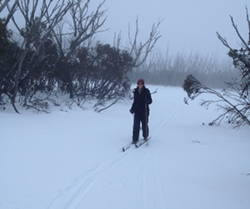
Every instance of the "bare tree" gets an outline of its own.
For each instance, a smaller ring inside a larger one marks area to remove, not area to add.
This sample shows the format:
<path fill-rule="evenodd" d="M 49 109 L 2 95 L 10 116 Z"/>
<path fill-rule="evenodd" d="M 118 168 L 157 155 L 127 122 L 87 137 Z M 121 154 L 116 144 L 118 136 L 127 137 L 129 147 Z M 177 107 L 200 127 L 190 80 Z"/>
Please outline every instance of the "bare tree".
<path fill-rule="evenodd" d="M 142 42 L 138 40 L 139 32 L 139 20 L 137 17 L 135 24 L 135 31 L 133 36 L 131 33 L 130 25 L 129 28 L 128 35 L 130 48 L 129 51 L 130 55 L 134 58 L 134 67 L 138 67 L 144 63 L 152 50 L 157 42 L 161 37 L 159 30 L 159 29 L 161 22 L 161 21 L 158 22 L 152 25 L 149 35 L 148 39 L 143 42 Z"/>
<path fill-rule="evenodd" d="M 32 64 L 32 60 L 36 55 L 40 55 L 40 61 L 46 57 L 45 53 L 41 53 L 41 48 L 46 40 L 51 37 L 51 34 L 53 30 L 62 20 L 66 14 L 72 6 L 72 2 L 64 0 L 60 1 L 54 0 L 43 0 L 40 6 L 39 3 L 42 1 L 36 0 L 18 0 L 17 3 L 17 8 L 21 16 L 24 21 L 24 25 L 23 27 L 18 24 L 16 20 L 21 17 L 15 15 L 11 16 L 11 20 L 22 38 L 22 41 L 20 45 L 22 51 L 18 58 L 17 57 L 18 61 L 13 65 L 13 69 L 17 68 L 14 78 L 13 83 L 13 89 L 10 91 L 12 92 L 10 100 L 16 112 L 18 112 L 15 104 L 19 86 L 20 82 L 27 75 L 22 75 L 22 70 L 24 62 L 30 50 L 36 51 L 30 59 Z M 8 7 L 9 14 L 13 8 Z M 49 21 L 47 20 L 49 16 Z"/>
<path fill-rule="evenodd" d="M 217 36 L 220 41 L 221 41 L 223 45 L 229 49 L 229 51 L 228 55 L 233 59 L 233 63 L 236 68 L 240 71 L 241 75 L 241 91 L 242 95 L 249 95 L 250 85 L 250 20 L 249 15 L 248 8 L 246 8 L 246 17 L 248 29 L 248 40 L 245 40 L 239 31 L 239 30 L 232 16 L 230 16 L 231 22 L 234 29 L 237 35 L 241 42 L 242 47 L 238 50 L 239 49 L 234 49 L 228 42 L 228 41 L 217 32 Z"/>
<path fill-rule="evenodd" d="M 107 18 L 105 15 L 105 10 L 102 9 L 103 5 L 104 5 L 105 1 L 101 2 L 94 11 L 89 11 L 90 4 L 90 0 L 76 0 L 74 4 L 71 8 L 70 13 L 72 24 L 71 26 L 73 31 L 70 42 L 70 50 L 69 54 L 73 53 L 77 48 L 81 47 L 83 43 L 87 40 L 88 40 L 94 36 L 98 33 L 104 31 L 102 28 Z"/>
<path fill-rule="evenodd" d="M 195 78 L 191 75 L 188 76 L 185 81 L 183 87 L 188 94 L 189 98 L 193 99 L 200 95 L 205 93 L 214 95 L 216 99 L 203 101 L 202 105 L 216 104 L 222 112 L 215 120 L 210 123 L 210 125 L 220 122 L 225 119 L 230 123 L 237 127 L 245 125 L 250 125 L 250 93 L 249 95 L 250 87 L 250 22 L 248 10 L 246 7 L 246 16 L 249 33 L 248 40 L 245 40 L 241 34 L 232 16 L 230 16 L 230 19 L 235 32 L 236 32 L 237 36 L 241 42 L 241 49 L 235 49 L 229 44 L 227 40 L 218 33 L 217 34 L 218 39 L 222 42 L 223 45 L 229 49 L 228 55 L 233 59 L 234 68 L 239 70 L 240 74 L 239 78 L 237 78 L 235 82 L 228 83 L 229 89 L 224 90 L 220 92 L 210 88 L 202 84 Z"/>
<path fill-rule="evenodd" d="M 113 37 L 113 46 L 118 49 L 121 47 L 121 43 L 122 37 L 121 32 L 117 33 L 115 33 Z"/>
<path fill-rule="evenodd" d="M 215 96 L 215 99 L 204 100 L 201 104 L 203 106 L 208 106 L 214 103 L 223 112 L 208 125 L 212 125 L 219 124 L 225 119 L 226 119 L 228 123 L 232 124 L 236 127 L 246 125 L 250 125 L 250 121 L 249 118 L 250 114 L 249 109 L 250 99 L 246 97 L 242 98 L 238 93 L 240 92 L 235 88 L 236 92 L 224 90 L 220 92 L 210 88 L 204 85 L 193 76 L 189 75 L 186 79 L 183 86 L 184 89 L 187 93 L 189 98 L 193 100 L 194 99 L 202 94 L 209 94 Z M 184 103 L 188 104 L 188 100 L 186 98 Z"/>
<path fill-rule="evenodd" d="M 0 14 L 4 9 L 9 8 L 9 10 L 6 17 L 4 17 L 4 23 L 5 27 L 7 26 L 11 18 L 14 14 L 16 12 L 18 0 L 16 0 L 10 4 L 10 0 L 5 0 L 4 2 L 0 1 Z"/>
<path fill-rule="evenodd" d="M 71 0 L 72 4 L 69 11 L 69 16 L 67 19 L 67 23 L 59 25 L 52 30 L 53 36 L 57 44 L 60 51 L 63 56 L 69 57 L 77 53 L 77 49 L 90 44 L 91 40 L 93 39 L 96 34 L 105 31 L 103 27 L 107 19 L 106 12 L 103 7 L 105 0 L 102 2 L 93 10 L 90 9 L 91 5 L 91 0 Z M 46 13 L 47 22 L 51 19 L 48 13 Z"/>
<path fill-rule="evenodd" d="M 75 60 L 82 47 L 90 47 L 91 40 L 93 39 L 96 34 L 104 31 L 103 26 L 105 23 L 107 18 L 105 14 L 105 10 L 103 8 L 105 1 L 102 1 L 96 8 L 92 10 L 90 9 L 91 5 L 91 0 L 72 0 L 72 5 L 69 10 L 69 16 L 67 19 L 67 24 L 62 24 L 52 30 L 53 37 L 61 54 L 60 57 L 64 57 L 67 59 Z M 70 98 L 73 98 L 76 93 L 73 89 L 73 79 L 70 72 L 66 73 L 70 77 L 68 80 L 68 86 L 70 93 Z M 50 17 L 47 13 L 46 16 L 47 20 L 50 21 Z"/>
<path fill-rule="evenodd" d="M 0 0 L 0 12 L 2 12 L 7 6 L 10 1 L 11 0 Z"/>

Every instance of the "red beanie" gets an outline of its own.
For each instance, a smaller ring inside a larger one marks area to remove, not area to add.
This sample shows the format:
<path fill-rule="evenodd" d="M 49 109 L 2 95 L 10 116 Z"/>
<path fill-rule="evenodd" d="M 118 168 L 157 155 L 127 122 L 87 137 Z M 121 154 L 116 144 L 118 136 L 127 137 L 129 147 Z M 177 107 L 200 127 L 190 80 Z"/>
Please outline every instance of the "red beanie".
<path fill-rule="evenodd" d="M 137 84 L 142 83 L 144 85 L 145 82 L 144 79 L 138 79 Z"/>

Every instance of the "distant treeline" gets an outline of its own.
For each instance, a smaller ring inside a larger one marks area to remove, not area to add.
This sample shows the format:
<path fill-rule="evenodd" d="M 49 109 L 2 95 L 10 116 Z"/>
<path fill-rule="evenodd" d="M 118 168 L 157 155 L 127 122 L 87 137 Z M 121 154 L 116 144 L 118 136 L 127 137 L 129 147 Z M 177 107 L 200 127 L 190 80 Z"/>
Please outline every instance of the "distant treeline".
<path fill-rule="evenodd" d="M 220 61 L 214 58 L 208 57 L 203 57 L 200 55 L 191 55 L 193 54 L 187 56 L 179 54 L 171 58 L 167 53 L 165 56 L 159 55 L 152 57 L 150 62 L 146 63 L 139 68 L 133 71 L 129 76 L 132 82 L 134 82 L 139 78 L 143 78 L 150 84 L 162 85 L 171 86 L 182 86 L 185 79 L 187 75 L 192 74 L 197 78 L 203 83 L 214 88 L 226 88 L 228 82 L 232 82 L 234 78 L 238 77 L 238 72 L 234 69 L 233 65 L 230 60 L 226 61 Z"/>

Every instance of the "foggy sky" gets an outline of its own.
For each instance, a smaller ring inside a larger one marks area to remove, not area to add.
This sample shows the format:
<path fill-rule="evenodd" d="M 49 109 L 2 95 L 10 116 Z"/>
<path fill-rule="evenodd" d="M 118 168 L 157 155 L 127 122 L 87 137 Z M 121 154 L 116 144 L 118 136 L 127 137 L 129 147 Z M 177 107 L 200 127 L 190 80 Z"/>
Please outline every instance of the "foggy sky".
<path fill-rule="evenodd" d="M 157 48 L 164 52 L 167 47 L 174 53 L 179 52 L 190 53 L 188 52 L 200 53 L 205 55 L 210 54 L 218 56 L 225 56 L 226 51 L 219 41 L 216 36 L 216 31 L 218 31 L 230 41 L 235 47 L 239 43 L 231 26 L 229 15 L 231 14 L 235 19 L 242 33 L 247 37 L 247 27 L 245 13 L 245 6 L 250 7 L 250 0 L 106 0 L 105 7 L 107 9 L 108 19 L 106 25 L 109 30 L 104 34 L 102 34 L 105 40 L 111 41 L 114 33 L 121 31 L 124 40 L 127 40 L 127 33 L 128 23 L 134 24 L 137 15 L 139 18 L 141 26 L 142 38 L 146 38 L 146 33 L 148 33 L 153 22 L 163 19 L 161 29 L 162 39 L 157 43 Z"/>
<path fill-rule="evenodd" d="M 191 53 L 198 53 L 204 55 L 211 55 L 219 57 L 227 57 L 225 48 L 216 37 L 216 31 L 220 32 L 233 46 L 238 47 L 240 43 L 235 34 L 230 22 L 229 15 L 234 17 L 244 37 L 248 37 L 248 32 L 245 14 L 245 5 L 250 9 L 250 0 L 106 0 L 104 7 L 107 11 L 107 21 L 104 27 L 109 30 L 98 35 L 97 39 L 101 38 L 103 42 L 113 43 L 114 33 L 121 32 L 123 41 L 121 46 L 126 47 L 128 38 L 128 27 L 129 23 L 133 27 L 137 16 L 138 16 L 140 25 L 140 40 L 146 39 L 153 23 L 163 19 L 160 29 L 162 37 L 158 42 L 155 51 L 160 51 L 164 53 L 168 47 L 171 54 L 181 52 L 185 54 Z M 94 7 L 99 4 L 102 0 L 91 0 L 91 5 Z"/>

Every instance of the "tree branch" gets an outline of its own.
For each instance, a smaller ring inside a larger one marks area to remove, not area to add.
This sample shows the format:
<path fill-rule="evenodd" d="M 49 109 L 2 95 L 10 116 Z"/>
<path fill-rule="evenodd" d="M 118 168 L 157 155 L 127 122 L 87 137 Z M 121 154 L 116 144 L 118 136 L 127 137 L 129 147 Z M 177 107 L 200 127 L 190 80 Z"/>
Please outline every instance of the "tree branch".
<path fill-rule="evenodd" d="M 0 13 L 5 9 L 10 1 L 11 0 L 5 0 L 3 1 L 4 2 L 0 1 Z M 1 2 L 2 2 L 2 3 L 1 4 Z"/>
<path fill-rule="evenodd" d="M 139 29 L 139 21 L 137 17 L 135 24 L 135 31 L 133 40 L 131 37 L 130 26 L 129 27 L 128 35 L 130 47 L 129 52 L 130 50 L 130 57 L 131 55 L 134 59 L 134 67 L 138 67 L 142 65 L 146 60 L 152 50 L 156 44 L 157 42 L 161 37 L 159 30 L 159 29 L 161 22 L 162 21 L 157 22 L 157 23 L 152 25 L 151 30 L 149 34 L 149 36 L 147 40 L 143 42 L 138 43 Z"/>
<path fill-rule="evenodd" d="M 235 30 L 238 36 L 246 48 L 250 51 L 250 49 L 248 45 L 243 38 L 240 33 L 237 26 L 234 21 L 233 17 L 231 15 L 230 17 L 233 27 Z"/>

